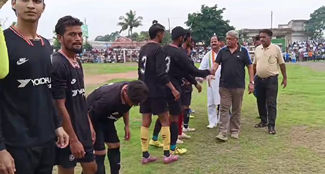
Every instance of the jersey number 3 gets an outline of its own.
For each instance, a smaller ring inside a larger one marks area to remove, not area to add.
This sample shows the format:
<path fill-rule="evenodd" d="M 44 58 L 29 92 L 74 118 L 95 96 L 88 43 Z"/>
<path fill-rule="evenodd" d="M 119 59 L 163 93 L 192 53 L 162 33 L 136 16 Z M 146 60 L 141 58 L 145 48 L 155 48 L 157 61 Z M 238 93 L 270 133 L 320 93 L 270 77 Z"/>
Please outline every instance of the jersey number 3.
<path fill-rule="evenodd" d="M 147 57 L 145 56 L 143 56 L 140 63 L 141 66 L 140 69 L 141 74 L 145 74 L 146 69 Z M 170 68 L 170 61 L 171 63 L 170 58 L 168 55 L 165 59 L 166 65 L 166 73 L 168 73 Z"/>

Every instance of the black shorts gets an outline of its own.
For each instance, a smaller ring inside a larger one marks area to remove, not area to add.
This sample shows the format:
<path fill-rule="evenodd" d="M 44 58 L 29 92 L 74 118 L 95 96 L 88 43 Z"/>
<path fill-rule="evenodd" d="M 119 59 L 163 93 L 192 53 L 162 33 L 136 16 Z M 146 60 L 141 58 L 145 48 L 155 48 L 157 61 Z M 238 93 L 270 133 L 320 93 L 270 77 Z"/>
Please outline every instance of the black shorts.
<path fill-rule="evenodd" d="M 120 142 L 115 125 L 115 122 L 112 120 L 104 120 L 106 121 L 102 121 L 95 123 L 93 123 L 95 131 L 96 131 L 96 140 L 94 146 L 94 150 L 99 151 L 105 150 L 105 143 L 118 143 Z"/>
<path fill-rule="evenodd" d="M 86 153 L 84 157 L 80 159 L 76 159 L 72 153 L 71 154 L 70 146 L 67 147 L 63 149 L 59 148 L 55 148 L 57 149 L 56 156 L 56 165 L 59 165 L 66 169 L 74 168 L 76 166 L 77 162 L 85 163 L 89 163 L 94 161 L 95 159 L 94 151 L 93 147 L 84 148 L 84 149 Z"/>
<path fill-rule="evenodd" d="M 56 147 L 55 142 L 56 141 L 52 140 L 40 146 L 35 146 L 24 148 L 7 146 L 6 148 L 13 158 L 14 158 L 16 170 L 15 174 L 51 174 L 53 169 L 53 167 L 55 164 L 55 149 Z"/>
<path fill-rule="evenodd" d="M 191 85 L 186 85 L 188 86 L 182 86 L 182 90 L 181 101 L 182 106 L 189 106 L 191 105 L 192 93 L 193 90 Z"/>
<path fill-rule="evenodd" d="M 164 113 L 168 111 L 168 107 L 167 103 L 165 99 L 161 97 L 162 98 L 146 98 L 148 99 L 144 102 L 140 103 L 140 112 L 141 114 L 145 114 L 152 113 L 154 115 L 156 115 Z"/>
<path fill-rule="evenodd" d="M 168 105 L 169 114 L 173 116 L 179 116 L 177 115 L 181 114 L 182 108 L 181 99 L 182 95 L 181 96 L 179 100 L 175 100 L 175 99 L 170 89 L 168 88 L 164 89 L 166 90 L 165 95 L 166 93 L 166 98 Z M 181 89 L 180 88 L 176 88 L 180 93 L 181 95 Z"/>

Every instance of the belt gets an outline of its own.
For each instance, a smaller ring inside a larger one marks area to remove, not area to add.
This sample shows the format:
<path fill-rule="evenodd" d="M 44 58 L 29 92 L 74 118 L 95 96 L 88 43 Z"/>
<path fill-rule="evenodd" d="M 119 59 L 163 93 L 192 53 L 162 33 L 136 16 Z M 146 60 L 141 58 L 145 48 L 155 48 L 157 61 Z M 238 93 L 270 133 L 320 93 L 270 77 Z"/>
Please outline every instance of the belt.
<path fill-rule="evenodd" d="M 262 78 L 258 76 L 257 77 L 262 80 L 270 79 L 271 78 L 278 77 L 278 73 L 277 75 L 267 77 L 263 78 Z"/>

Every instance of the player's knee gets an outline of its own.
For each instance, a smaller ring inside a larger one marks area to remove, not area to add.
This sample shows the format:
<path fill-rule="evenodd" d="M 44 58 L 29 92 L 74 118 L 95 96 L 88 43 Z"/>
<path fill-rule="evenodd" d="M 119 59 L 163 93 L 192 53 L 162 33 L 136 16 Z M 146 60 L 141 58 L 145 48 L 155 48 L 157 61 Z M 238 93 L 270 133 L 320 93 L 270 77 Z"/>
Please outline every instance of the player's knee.
<path fill-rule="evenodd" d="M 97 165 L 95 161 L 94 161 L 90 163 L 81 163 L 83 169 L 83 173 L 86 174 L 96 174 L 97 170 Z"/>
<path fill-rule="evenodd" d="M 171 122 L 176 123 L 178 123 L 179 118 L 178 117 L 180 116 L 171 116 Z"/>
<path fill-rule="evenodd" d="M 151 114 L 144 114 L 142 117 L 142 126 L 145 127 L 149 128 L 151 124 L 152 120 Z"/>
<path fill-rule="evenodd" d="M 117 143 L 106 143 L 108 149 L 115 149 L 120 148 L 120 143 L 119 142 Z"/>
<path fill-rule="evenodd" d="M 106 150 L 96 150 L 95 153 L 95 155 L 106 155 Z"/>
<path fill-rule="evenodd" d="M 168 113 L 165 113 L 157 115 L 159 116 L 160 124 L 161 122 L 162 127 L 169 126 L 170 124 L 169 117 Z"/>

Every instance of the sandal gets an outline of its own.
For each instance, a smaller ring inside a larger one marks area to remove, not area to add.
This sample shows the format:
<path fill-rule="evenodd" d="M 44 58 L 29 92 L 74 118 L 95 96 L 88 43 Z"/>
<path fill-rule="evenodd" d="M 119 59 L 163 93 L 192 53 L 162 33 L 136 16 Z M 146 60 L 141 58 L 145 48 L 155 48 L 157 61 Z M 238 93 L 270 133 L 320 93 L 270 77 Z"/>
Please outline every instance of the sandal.
<path fill-rule="evenodd" d="M 262 122 L 259 123 L 254 126 L 256 128 L 261 128 L 269 126 L 268 125 Z"/>
<path fill-rule="evenodd" d="M 275 127 L 269 127 L 269 131 L 268 129 L 269 134 L 274 135 L 276 134 L 276 132 L 274 128 Z"/>

